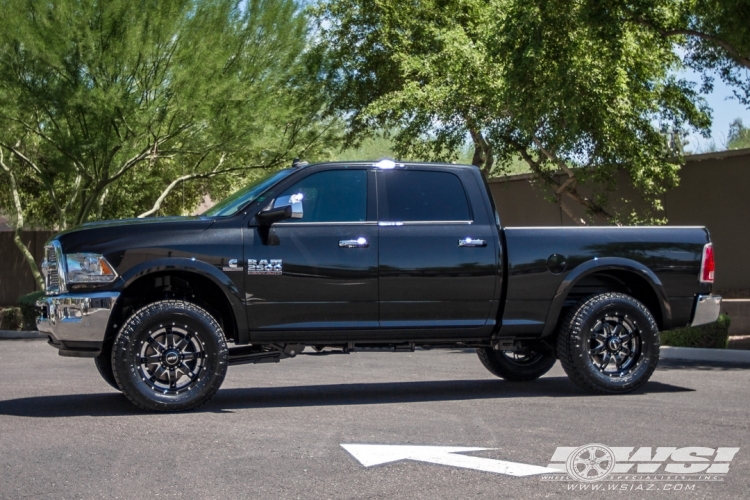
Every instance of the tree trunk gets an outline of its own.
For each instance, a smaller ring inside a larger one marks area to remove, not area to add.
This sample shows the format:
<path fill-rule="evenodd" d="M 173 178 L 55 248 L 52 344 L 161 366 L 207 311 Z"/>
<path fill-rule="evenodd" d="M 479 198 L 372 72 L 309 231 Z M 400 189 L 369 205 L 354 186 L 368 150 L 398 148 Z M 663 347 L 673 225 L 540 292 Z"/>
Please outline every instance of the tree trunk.
<path fill-rule="evenodd" d="M 24 256 L 29 266 L 39 290 L 44 290 L 44 281 L 35 260 L 33 255 L 28 248 L 23 242 L 21 236 L 24 223 L 24 217 L 19 193 L 15 176 L 13 172 L 5 163 L 2 148 L 0 148 L 0 167 L 9 175 L 10 181 L 11 192 L 17 217 L 16 218 L 14 237 L 14 242 Z"/>

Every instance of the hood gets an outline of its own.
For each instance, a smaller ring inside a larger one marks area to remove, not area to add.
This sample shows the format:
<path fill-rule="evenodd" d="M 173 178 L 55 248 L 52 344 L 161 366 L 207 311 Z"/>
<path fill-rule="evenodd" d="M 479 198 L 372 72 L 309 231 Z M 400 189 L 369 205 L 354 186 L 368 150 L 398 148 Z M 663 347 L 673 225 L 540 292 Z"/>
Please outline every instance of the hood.
<path fill-rule="evenodd" d="M 170 217 L 155 217 L 101 221 L 91 222 L 80 225 L 57 234 L 52 238 L 59 241 L 64 253 L 85 252 L 107 254 L 130 248 L 141 246 L 150 242 L 154 243 L 178 232 L 185 235 L 195 234 L 206 230 L 214 223 L 214 218 L 199 216 L 174 216 Z"/>

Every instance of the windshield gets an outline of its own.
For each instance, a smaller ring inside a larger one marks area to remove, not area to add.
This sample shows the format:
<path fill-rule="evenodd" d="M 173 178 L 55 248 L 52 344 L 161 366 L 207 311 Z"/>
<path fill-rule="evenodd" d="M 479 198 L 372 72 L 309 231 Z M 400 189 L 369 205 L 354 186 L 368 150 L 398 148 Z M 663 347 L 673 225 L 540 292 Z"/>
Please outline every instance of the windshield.
<path fill-rule="evenodd" d="M 270 187 L 293 172 L 290 168 L 267 175 L 260 179 L 241 189 L 215 205 L 204 212 L 202 215 L 207 216 L 230 216 L 235 214 L 243 207 L 254 201 L 265 191 Z"/>

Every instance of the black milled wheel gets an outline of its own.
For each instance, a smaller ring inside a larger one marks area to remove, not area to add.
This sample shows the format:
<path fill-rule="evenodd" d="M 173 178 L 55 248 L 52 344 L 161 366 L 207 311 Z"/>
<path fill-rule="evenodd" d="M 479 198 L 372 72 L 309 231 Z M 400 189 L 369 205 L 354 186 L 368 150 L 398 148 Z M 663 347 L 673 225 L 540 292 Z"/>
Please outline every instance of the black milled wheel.
<path fill-rule="evenodd" d="M 205 403 L 216 393 L 224 379 L 227 368 L 227 345 L 222 329 L 209 313 L 195 304 L 177 300 L 166 300 L 150 304 L 138 310 L 125 322 L 115 340 L 112 352 L 112 365 L 115 378 L 123 393 L 136 405 L 144 409 L 163 411 L 179 411 L 197 407 Z"/>
<path fill-rule="evenodd" d="M 545 374 L 552 368 L 556 361 L 555 357 L 551 355 L 533 351 L 507 351 L 495 350 L 491 348 L 478 348 L 477 351 L 478 356 L 483 365 L 492 373 L 497 376 L 509 381 L 530 381 L 535 380 Z"/>
<path fill-rule="evenodd" d="M 94 359 L 98 371 L 105 382 L 115 389 L 119 391 L 120 389 L 114 376 L 112 368 L 111 353 L 111 342 L 110 346 Z"/>
<path fill-rule="evenodd" d="M 565 372 L 574 383 L 590 392 L 603 393 L 627 393 L 639 388 L 649 380 L 657 365 L 659 357 L 659 337 L 658 328 L 650 311 L 639 301 L 628 295 L 620 293 L 606 293 L 583 299 L 571 309 L 562 322 L 558 335 L 558 354 Z"/>

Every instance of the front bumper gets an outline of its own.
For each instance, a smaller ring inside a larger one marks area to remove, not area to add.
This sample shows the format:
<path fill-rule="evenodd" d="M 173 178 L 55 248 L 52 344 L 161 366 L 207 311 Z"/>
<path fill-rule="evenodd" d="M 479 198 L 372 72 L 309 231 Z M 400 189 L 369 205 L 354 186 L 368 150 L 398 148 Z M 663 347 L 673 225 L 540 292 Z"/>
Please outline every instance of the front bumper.
<path fill-rule="evenodd" d="M 692 320 L 689 326 L 697 326 L 712 323 L 718 320 L 720 313 L 721 296 L 715 295 L 698 295 L 696 298 L 694 307 Z"/>
<path fill-rule="evenodd" d="M 35 304 L 42 311 L 36 322 L 38 331 L 50 335 L 50 344 L 60 349 L 60 356 L 92 357 L 99 354 L 107 329 L 111 313 L 119 296 L 119 292 L 93 292 L 86 294 L 65 294 L 46 297 Z"/>

